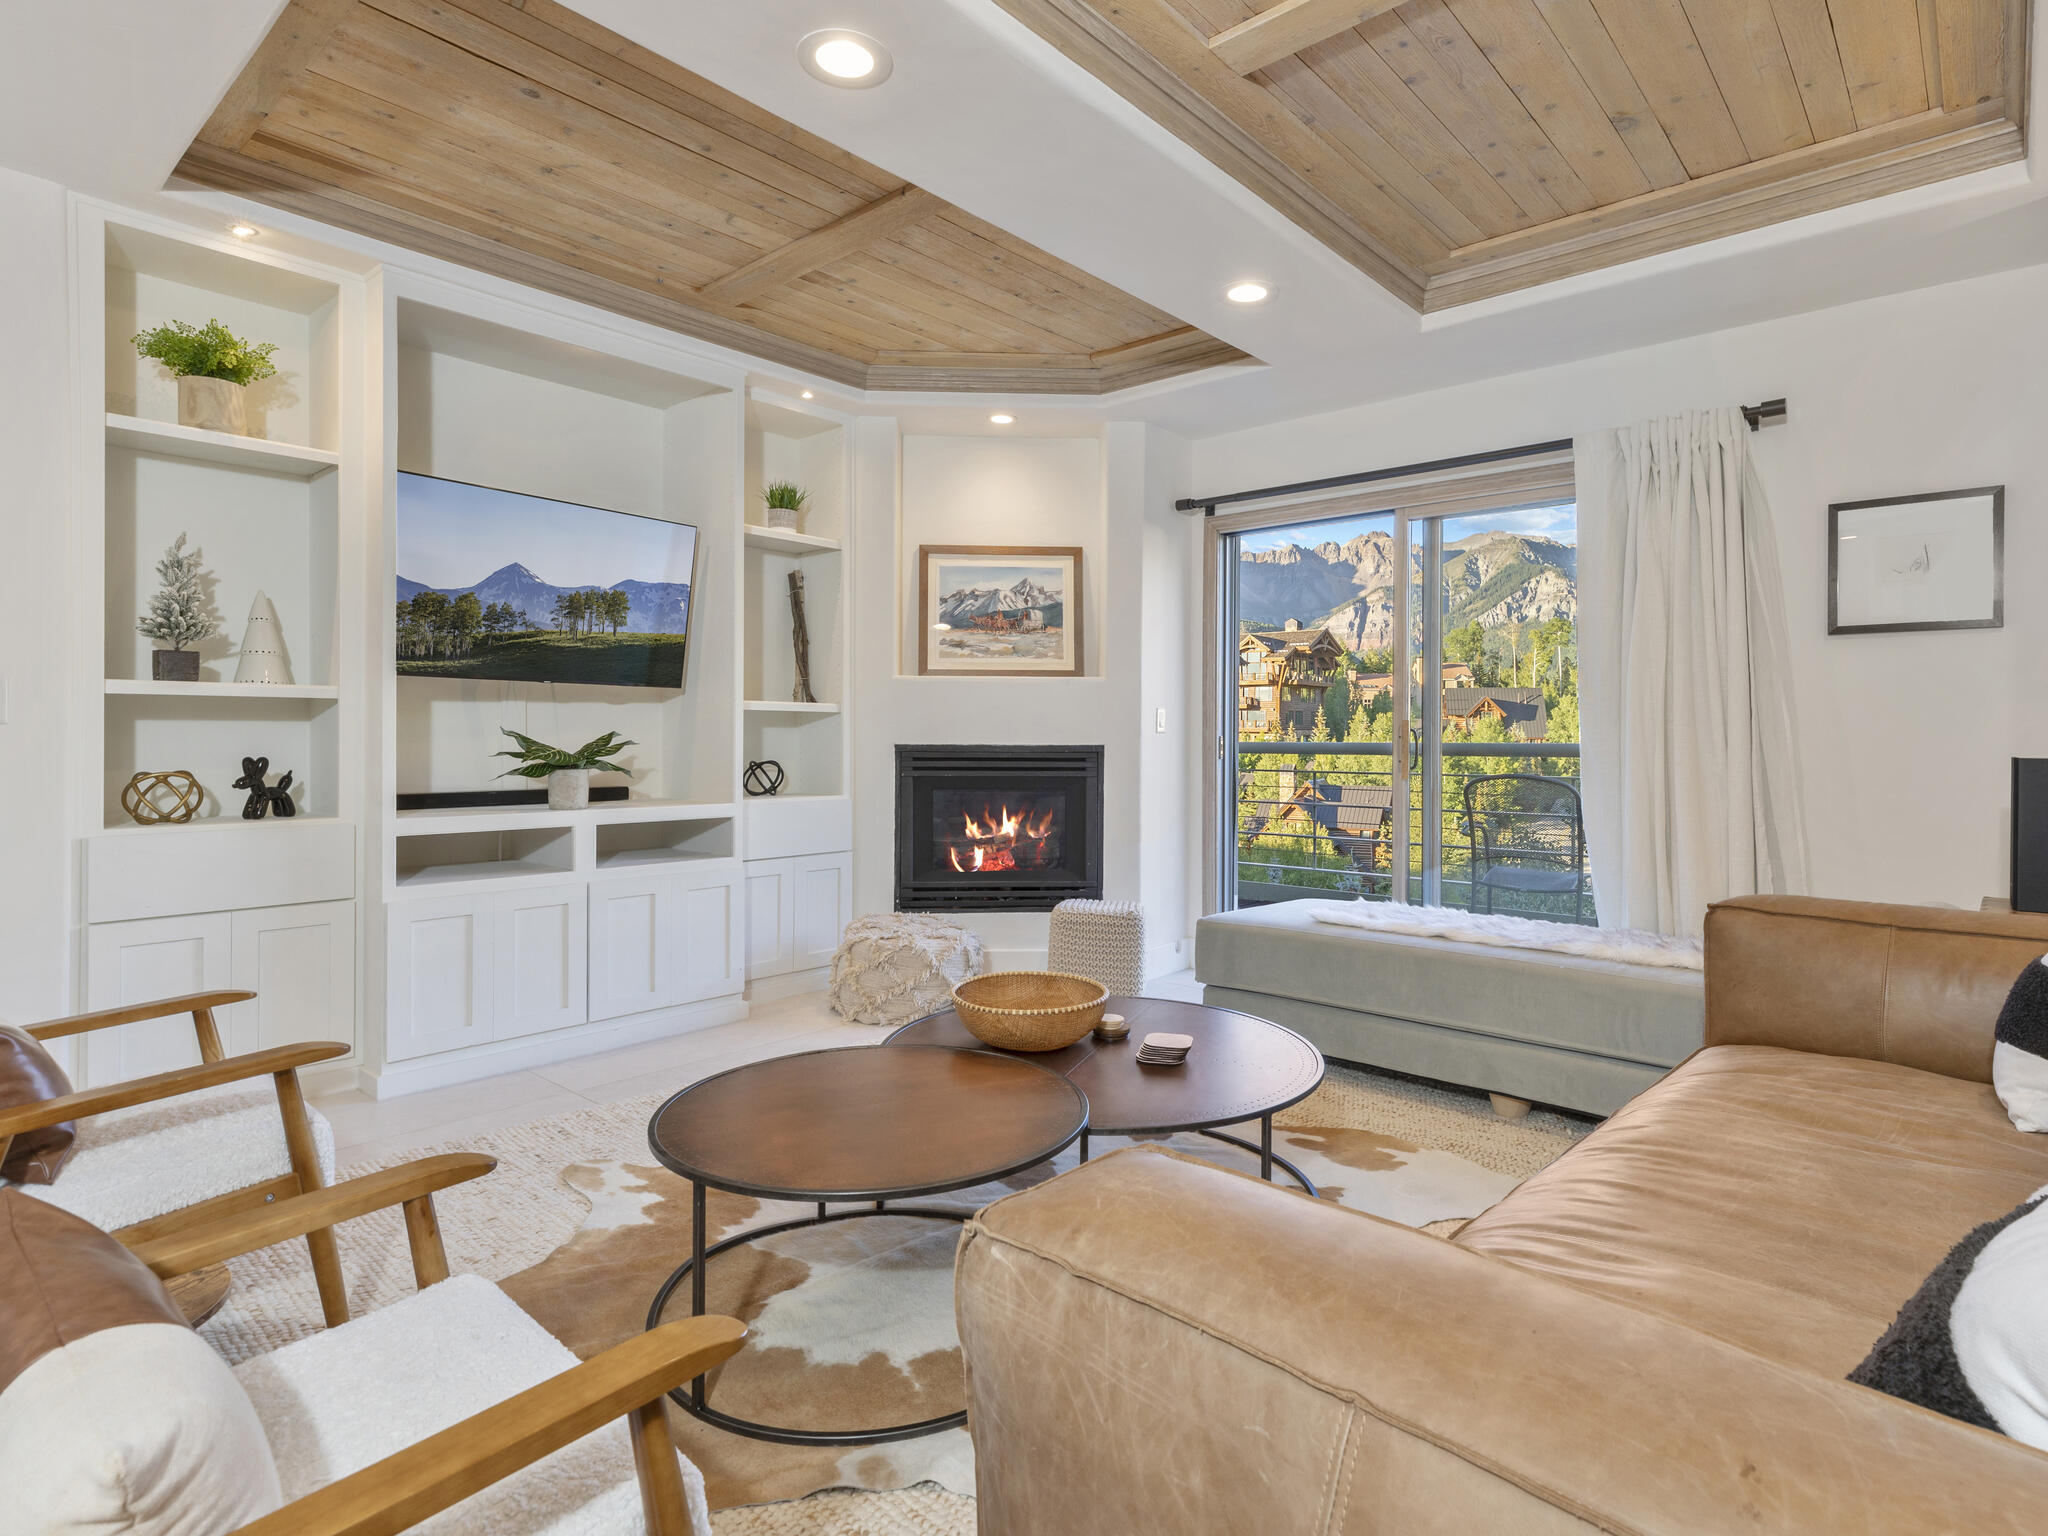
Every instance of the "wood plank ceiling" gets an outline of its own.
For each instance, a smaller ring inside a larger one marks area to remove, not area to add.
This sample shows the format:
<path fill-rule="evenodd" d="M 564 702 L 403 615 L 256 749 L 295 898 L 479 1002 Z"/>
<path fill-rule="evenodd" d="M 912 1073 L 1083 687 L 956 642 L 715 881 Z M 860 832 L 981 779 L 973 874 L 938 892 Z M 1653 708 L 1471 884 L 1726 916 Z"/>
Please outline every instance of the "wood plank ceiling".
<path fill-rule="evenodd" d="M 1230 0 L 999 0 L 995 1 L 1318 238 L 1418 309 L 1438 310 L 2024 157 L 2028 0 Z"/>
<path fill-rule="evenodd" d="M 876 389 L 1099 393 L 1245 358 L 1242 352 L 729 93 L 550 0 L 292 0 L 177 165 L 176 179 L 242 194 L 345 228 L 536 286 L 845 384 Z"/>

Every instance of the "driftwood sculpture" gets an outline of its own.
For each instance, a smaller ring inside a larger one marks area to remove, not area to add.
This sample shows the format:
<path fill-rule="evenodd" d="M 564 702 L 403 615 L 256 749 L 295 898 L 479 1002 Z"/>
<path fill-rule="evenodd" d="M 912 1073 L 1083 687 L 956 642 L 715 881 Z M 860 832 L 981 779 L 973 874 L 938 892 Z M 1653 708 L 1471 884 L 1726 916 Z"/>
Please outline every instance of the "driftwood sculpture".
<path fill-rule="evenodd" d="M 817 703 L 810 684 L 808 635 L 804 601 L 804 575 L 793 570 L 788 577 L 793 630 L 794 670 L 793 703 Z"/>

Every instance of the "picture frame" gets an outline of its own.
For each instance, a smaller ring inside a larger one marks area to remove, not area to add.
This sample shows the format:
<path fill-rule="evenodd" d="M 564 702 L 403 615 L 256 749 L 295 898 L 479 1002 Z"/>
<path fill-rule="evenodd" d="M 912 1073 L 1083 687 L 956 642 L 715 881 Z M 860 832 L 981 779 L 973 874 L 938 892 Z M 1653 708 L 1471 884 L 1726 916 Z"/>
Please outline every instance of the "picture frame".
<path fill-rule="evenodd" d="M 1829 505 L 1828 633 L 1832 635 L 1996 628 L 2003 626 L 2003 485 L 1837 503 Z"/>
<path fill-rule="evenodd" d="M 1083 549 L 1073 547 L 922 545 L 918 551 L 918 672 L 925 676 L 1075 677 L 1083 675 Z"/>

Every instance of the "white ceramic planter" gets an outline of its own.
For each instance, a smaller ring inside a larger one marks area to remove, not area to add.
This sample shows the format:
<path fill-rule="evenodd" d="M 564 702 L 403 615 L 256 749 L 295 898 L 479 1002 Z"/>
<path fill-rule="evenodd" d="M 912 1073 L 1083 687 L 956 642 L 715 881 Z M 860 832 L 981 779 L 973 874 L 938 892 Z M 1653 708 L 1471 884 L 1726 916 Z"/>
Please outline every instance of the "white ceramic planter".
<path fill-rule="evenodd" d="M 246 387 L 220 378 L 181 376 L 178 381 L 179 425 L 246 435 Z"/>
<path fill-rule="evenodd" d="M 765 516 L 765 526 L 793 531 L 798 529 L 800 512 L 796 509 L 770 506 L 764 508 Z"/>
<path fill-rule="evenodd" d="M 587 808 L 589 802 L 589 769 L 561 769 L 550 772 L 547 779 L 549 809 L 564 810 Z"/>

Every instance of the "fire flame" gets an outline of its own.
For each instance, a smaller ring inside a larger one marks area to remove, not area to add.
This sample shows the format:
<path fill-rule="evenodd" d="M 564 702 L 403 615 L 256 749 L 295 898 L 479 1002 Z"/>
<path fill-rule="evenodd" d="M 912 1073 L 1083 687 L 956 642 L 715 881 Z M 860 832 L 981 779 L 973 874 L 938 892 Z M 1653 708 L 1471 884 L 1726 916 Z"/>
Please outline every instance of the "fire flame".
<path fill-rule="evenodd" d="M 1036 814 L 1012 811 L 1006 804 L 993 813 L 984 808 L 981 820 L 971 814 L 963 816 L 964 836 L 970 845 L 964 863 L 961 848 L 956 845 L 948 849 L 948 858 L 952 868 L 959 873 L 993 872 L 1017 868 L 1015 849 L 1019 842 L 1038 843 L 1047 838 L 1053 827 L 1057 811 L 1051 806 Z"/>

